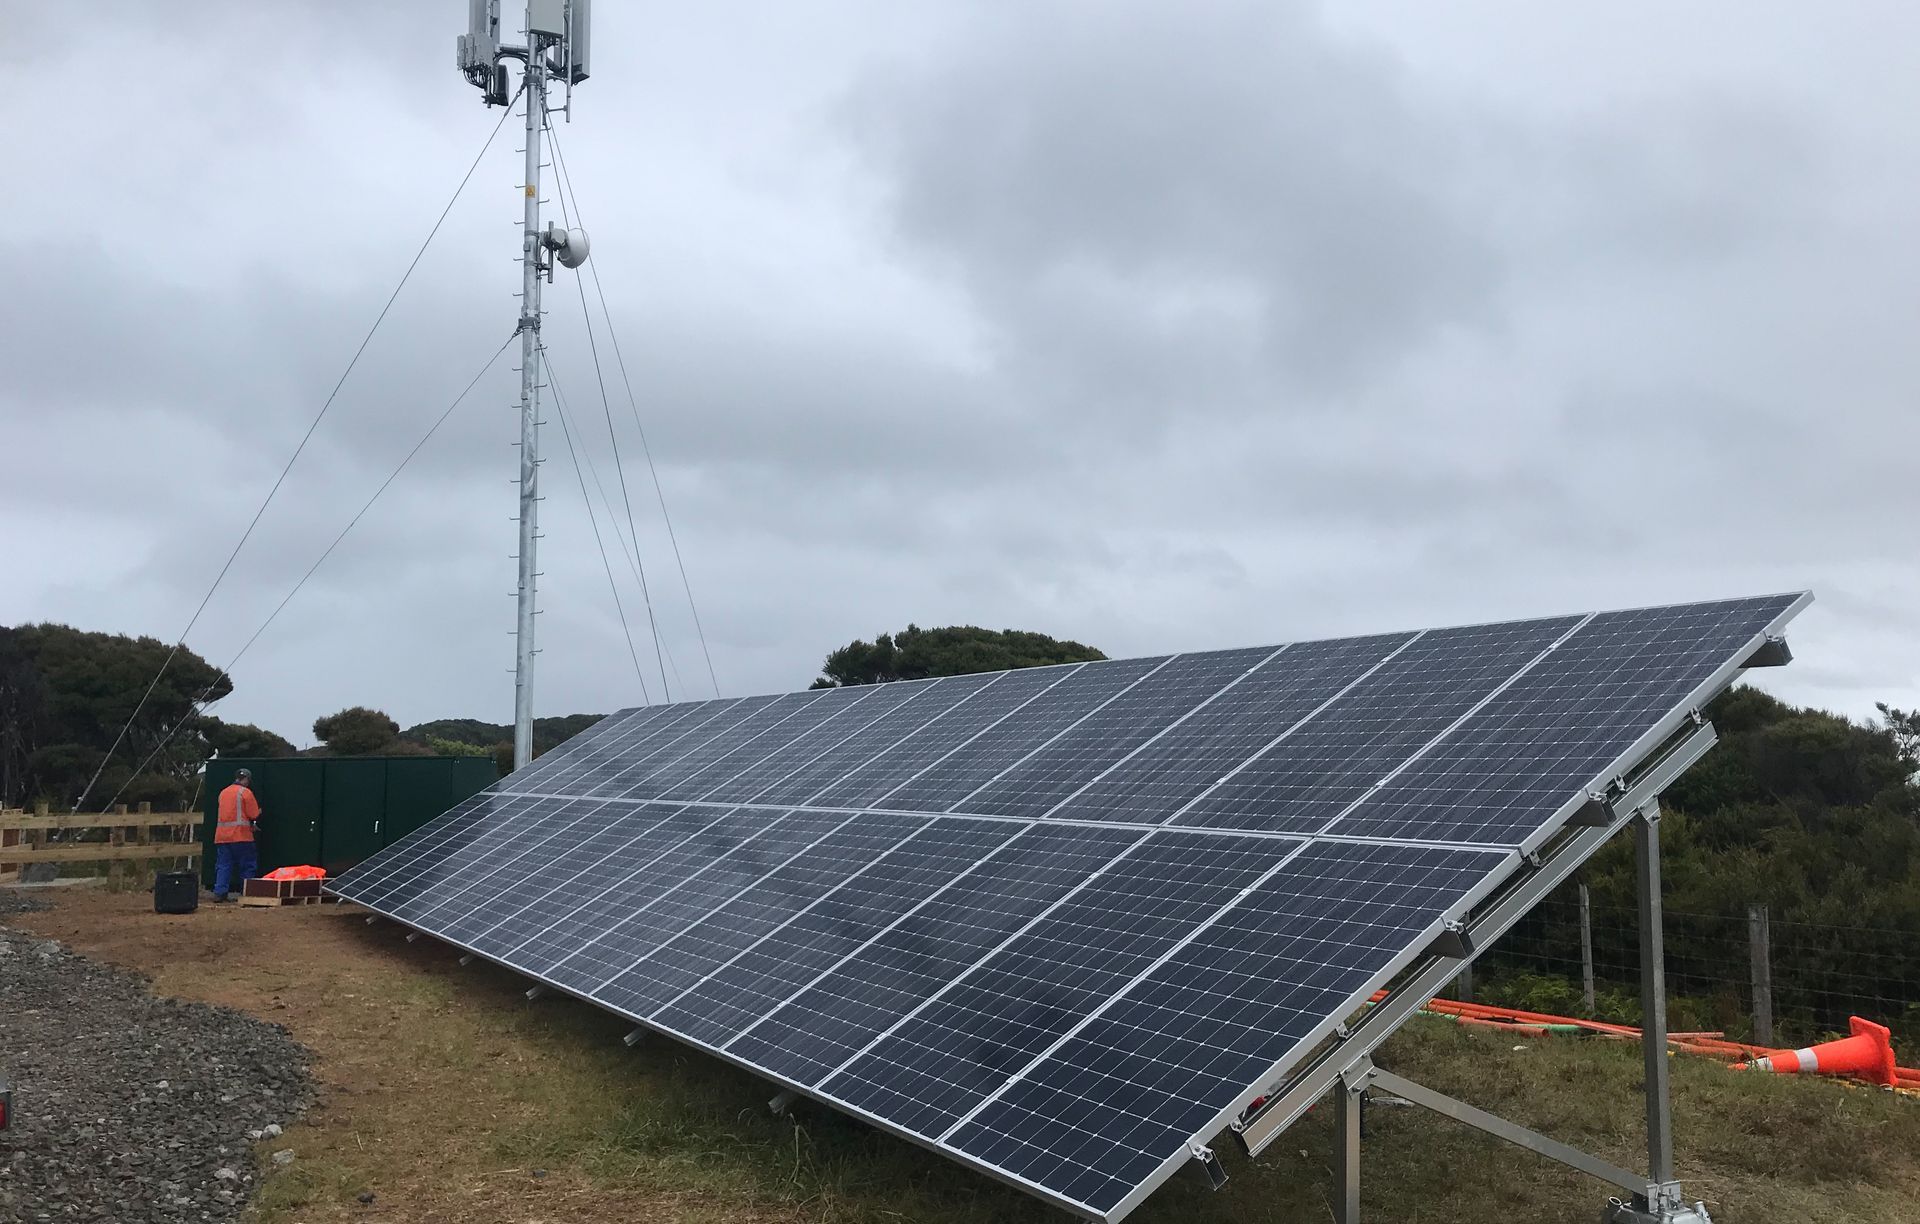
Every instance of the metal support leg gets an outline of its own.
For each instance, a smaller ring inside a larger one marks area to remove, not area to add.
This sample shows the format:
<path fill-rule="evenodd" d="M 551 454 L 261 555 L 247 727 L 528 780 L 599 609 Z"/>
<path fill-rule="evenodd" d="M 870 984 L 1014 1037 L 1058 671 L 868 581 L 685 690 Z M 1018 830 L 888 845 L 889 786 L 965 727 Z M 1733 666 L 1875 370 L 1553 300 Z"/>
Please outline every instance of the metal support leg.
<path fill-rule="evenodd" d="M 1592 938 L 1591 913 L 1589 890 L 1583 881 L 1578 886 L 1578 896 L 1582 969 L 1582 982 L 1583 1000 L 1589 1016 L 1596 1014 L 1596 992 Z"/>
<path fill-rule="evenodd" d="M 1633 820 L 1637 869 L 1645 1108 L 1648 1156 L 1648 1191 L 1631 1202 L 1611 1201 L 1602 1217 L 1609 1224 L 1711 1224 L 1703 1203 L 1686 1204 L 1675 1179 L 1671 1123 L 1668 1036 L 1665 994 L 1661 868 L 1659 838 L 1660 809 L 1656 800 L 1641 807 Z"/>
<path fill-rule="evenodd" d="M 1335 1178 L 1339 1200 L 1335 1214 L 1337 1224 L 1360 1224 L 1360 1169 L 1362 1096 L 1367 1080 L 1366 1073 L 1349 1070 L 1335 1086 Z"/>
<path fill-rule="evenodd" d="M 1665 1184 L 1673 1180 L 1673 1152 L 1669 1092 L 1668 1039 L 1664 975 L 1659 827 L 1660 811 L 1657 801 L 1644 807 L 1633 822 L 1638 880 L 1638 907 L 1646 1119 L 1649 1181 Z"/>

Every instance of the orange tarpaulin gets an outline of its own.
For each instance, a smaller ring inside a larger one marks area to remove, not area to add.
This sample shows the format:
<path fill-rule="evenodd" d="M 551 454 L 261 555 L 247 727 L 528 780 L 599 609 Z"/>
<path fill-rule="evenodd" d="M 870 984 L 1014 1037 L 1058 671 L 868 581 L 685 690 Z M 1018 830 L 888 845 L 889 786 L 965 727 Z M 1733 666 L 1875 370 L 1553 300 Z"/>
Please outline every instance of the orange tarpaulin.
<path fill-rule="evenodd" d="M 304 880 L 325 878 L 326 874 L 325 869 L 315 866 L 304 865 L 278 868 L 259 878 L 270 880 Z"/>

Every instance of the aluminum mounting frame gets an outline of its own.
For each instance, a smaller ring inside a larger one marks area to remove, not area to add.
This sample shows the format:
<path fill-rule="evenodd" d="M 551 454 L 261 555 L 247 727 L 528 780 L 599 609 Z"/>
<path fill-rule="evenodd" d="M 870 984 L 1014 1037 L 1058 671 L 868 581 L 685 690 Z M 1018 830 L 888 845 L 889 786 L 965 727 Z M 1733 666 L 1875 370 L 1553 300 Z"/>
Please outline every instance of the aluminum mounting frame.
<path fill-rule="evenodd" d="M 1718 742 L 1712 723 L 1702 722 L 1693 732 L 1644 771 L 1640 779 L 1608 806 L 1615 816 L 1606 825 L 1580 828 L 1545 854 L 1521 860 L 1496 895 L 1462 924 L 1472 954 L 1464 960 L 1430 953 L 1428 944 L 1419 945 L 1424 962 L 1351 1027 L 1335 1021 L 1314 1044 L 1332 1038 L 1334 1043 L 1312 1057 L 1269 1092 L 1254 1091 L 1253 1096 L 1268 1096 L 1259 1109 L 1225 1123 L 1234 1131 L 1250 1155 L 1256 1156 L 1335 1084 L 1341 1073 L 1366 1057 L 1441 990 L 1481 950 L 1487 948 L 1626 825 L 1668 785 Z M 1366 1000 L 1363 995 L 1344 1016 L 1360 1010 Z"/>
<path fill-rule="evenodd" d="M 1633 1173 L 1586 1152 L 1379 1067 L 1368 1053 L 1341 1069 L 1335 1078 L 1336 1140 L 1334 1169 L 1337 1193 L 1335 1224 L 1361 1224 L 1361 1095 L 1372 1086 L 1568 1166 L 1627 1192 L 1631 1199 L 1610 1198 L 1602 1217 L 1611 1224 L 1712 1224 L 1704 1202 L 1687 1203 L 1674 1176 L 1661 922 L 1661 875 L 1658 831 L 1660 816 L 1657 796 L 1636 807 L 1629 819 L 1634 829 L 1640 918 L 1641 988 L 1645 1017 L 1641 1043 L 1646 1072 L 1643 1090 L 1646 1115 L 1647 1173 Z"/>
<path fill-rule="evenodd" d="M 1742 656 L 1695 705 L 1661 725 L 1696 725 L 1685 738 L 1619 772 L 1606 791 L 1572 799 L 1554 829 L 1560 840 L 1526 854 L 1499 894 L 1462 925 L 1468 955 L 1462 959 L 1427 948 L 1424 963 L 1351 1027 L 1337 1022 L 1315 1042 L 1332 1042 L 1307 1060 L 1255 1110 L 1227 1122 L 1250 1156 L 1258 1156 L 1313 1104 L 1334 1089 L 1337 1109 L 1336 1169 L 1342 1224 L 1358 1219 L 1358 1092 L 1370 1081 L 1415 1089 L 1402 1095 L 1626 1189 L 1652 1211 L 1684 1209 L 1672 1173 L 1670 1112 L 1665 1072 L 1664 985 L 1657 927 L 1660 912 L 1657 828 L 1660 794 L 1717 743 L 1717 732 L 1699 713 L 1699 708 L 1728 687 L 1751 656 Z M 1655 1003 L 1657 1041 L 1646 1041 L 1649 1174 L 1634 1175 L 1571 1147 L 1373 1067 L 1372 1053 L 1465 966 L 1627 825 L 1636 824 L 1643 960 L 1643 1003 Z M 1786 648 L 1774 625 L 1755 649 Z M 1804 606 L 1805 598 L 1783 615 L 1783 621 Z"/>

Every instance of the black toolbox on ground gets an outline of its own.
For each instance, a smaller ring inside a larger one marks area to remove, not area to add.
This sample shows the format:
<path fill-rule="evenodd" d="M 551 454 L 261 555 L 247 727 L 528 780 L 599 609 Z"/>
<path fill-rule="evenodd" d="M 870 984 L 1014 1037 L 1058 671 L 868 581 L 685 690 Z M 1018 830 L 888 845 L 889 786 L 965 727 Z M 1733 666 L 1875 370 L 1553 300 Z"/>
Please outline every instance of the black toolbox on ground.
<path fill-rule="evenodd" d="M 157 873 L 154 886 L 154 908 L 156 913 L 177 914 L 193 913 L 197 908 L 199 889 L 198 873 L 189 871 L 171 871 Z"/>

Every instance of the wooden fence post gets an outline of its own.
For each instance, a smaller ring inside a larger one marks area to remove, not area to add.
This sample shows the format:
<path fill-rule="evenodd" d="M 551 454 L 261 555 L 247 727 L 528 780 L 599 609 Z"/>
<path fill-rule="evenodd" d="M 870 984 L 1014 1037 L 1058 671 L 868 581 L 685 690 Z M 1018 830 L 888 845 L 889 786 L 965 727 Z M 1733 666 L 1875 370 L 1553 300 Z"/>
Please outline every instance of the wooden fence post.
<path fill-rule="evenodd" d="M 1596 995 L 1589 890 L 1582 881 L 1577 887 L 1579 915 L 1583 996 L 1586 1009 L 1590 1016 L 1596 1013 Z"/>
<path fill-rule="evenodd" d="M 1754 1039 L 1757 1044 L 1771 1047 L 1774 1043 L 1773 1008 L 1770 957 L 1769 909 L 1763 904 L 1750 904 L 1748 910 Z"/>

